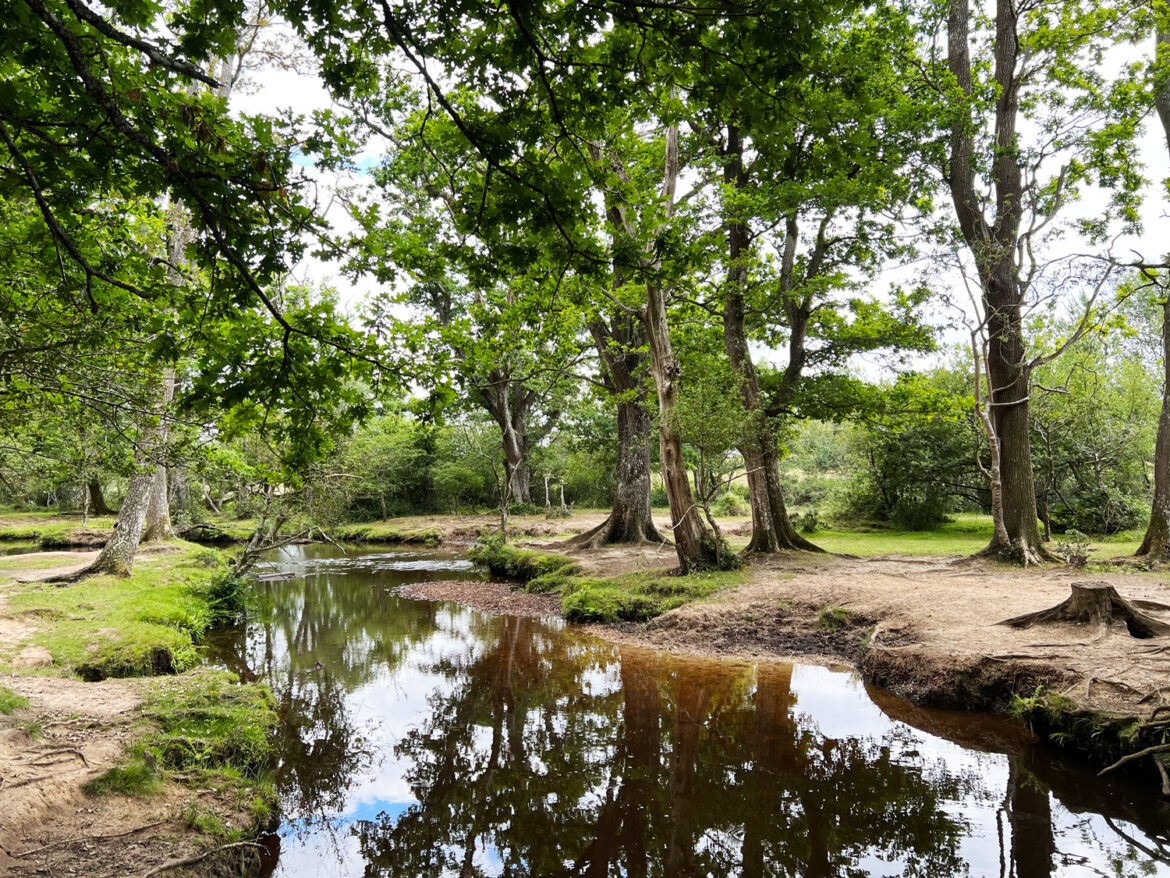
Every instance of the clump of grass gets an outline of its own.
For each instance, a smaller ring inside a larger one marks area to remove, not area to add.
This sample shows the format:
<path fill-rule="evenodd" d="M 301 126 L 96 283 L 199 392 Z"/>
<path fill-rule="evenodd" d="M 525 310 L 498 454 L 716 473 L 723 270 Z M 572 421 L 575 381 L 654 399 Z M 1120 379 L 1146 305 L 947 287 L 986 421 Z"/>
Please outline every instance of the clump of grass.
<path fill-rule="evenodd" d="M 136 754 L 83 786 L 83 792 L 89 796 L 120 795 L 146 798 L 162 790 L 163 783 L 152 764 L 148 763 L 140 754 Z"/>
<path fill-rule="evenodd" d="M 29 703 L 28 699 L 19 695 L 12 690 L 6 687 L 0 686 L 0 715 L 8 715 L 21 708 L 27 707 Z"/>
<path fill-rule="evenodd" d="M 493 574 L 526 581 L 545 579 L 537 586 L 548 592 L 564 584 L 563 580 L 552 580 L 545 578 L 558 573 L 564 578 L 579 571 L 577 564 L 571 559 L 563 555 L 519 548 L 509 544 L 497 533 L 480 539 L 470 554 L 471 560 L 488 567 Z"/>
<path fill-rule="evenodd" d="M 260 684 L 238 684 L 230 674 L 206 669 L 181 677 L 177 684 L 155 690 L 144 707 L 144 714 L 158 729 L 146 739 L 145 745 L 156 757 L 163 768 L 180 771 L 231 770 L 242 776 L 254 778 L 261 776 L 268 766 L 271 755 L 271 734 L 276 722 L 272 697 L 268 689 Z"/>
<path fill-rule="evenodd" d="M 825 606 L 818 611 L 816 621 L 816 629 L 820 631 L 835 632 L 854 626 L 856 622 L 855 614 L 846 608 L 837 606 Z"/>
<path fill-rule="evenodd" d="M 744 578 L 743 571 L 708 571 L 684 576 L 671 576 L 660 573 L 633 573 L 609 579 L 571 578 L 565 583 L 562 610 L 568 621 L 581 623 L 629 621 L 636 622 L 647 621 L 668 611 L 706 597 L 728 587 L 740 584 Z"/>

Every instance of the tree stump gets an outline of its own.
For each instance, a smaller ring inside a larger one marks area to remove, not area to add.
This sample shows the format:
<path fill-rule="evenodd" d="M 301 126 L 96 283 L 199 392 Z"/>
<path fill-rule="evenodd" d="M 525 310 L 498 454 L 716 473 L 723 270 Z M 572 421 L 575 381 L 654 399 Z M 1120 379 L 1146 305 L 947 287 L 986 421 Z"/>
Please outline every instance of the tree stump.
<path fill-rule="evenodd" d="M 1020 629 L 1039 624 L 1066 623 L 1096 625 L 1103 629 L 1124 625 L 1132 637 L 1143 639 L 1170 635 L 1170 625 L 1144 613 L 1141 609 L 1170 611 L 1170 606 L 1153 602 L 1137 600 L 1131 602 L 1121 597 L 1113 586 L 1106 582 L 1083 582 L 1072 584 L 1070 597 L 1060 604 L 1050 608 L 1005 620 L 1001 624 Z"/>

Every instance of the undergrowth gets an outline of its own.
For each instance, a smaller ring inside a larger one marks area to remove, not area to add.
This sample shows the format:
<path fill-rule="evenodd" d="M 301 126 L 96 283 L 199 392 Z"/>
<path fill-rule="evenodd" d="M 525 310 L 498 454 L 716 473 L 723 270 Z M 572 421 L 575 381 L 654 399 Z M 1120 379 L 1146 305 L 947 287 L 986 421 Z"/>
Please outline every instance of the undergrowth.
<path fill-rule="evenodd" d="M 1033 733 L 1046 738 L 1059 746 L 1090 754 L 1098 758 L 1111 761 L 1147 745 L 1152 728 L 1137 718 L 1129 715 L 1117 715 L 1081 708 L 1070 698 L 1039 687 L 1029 696 L 1015 695 L 1008 711 L 1024 723 Z"/>

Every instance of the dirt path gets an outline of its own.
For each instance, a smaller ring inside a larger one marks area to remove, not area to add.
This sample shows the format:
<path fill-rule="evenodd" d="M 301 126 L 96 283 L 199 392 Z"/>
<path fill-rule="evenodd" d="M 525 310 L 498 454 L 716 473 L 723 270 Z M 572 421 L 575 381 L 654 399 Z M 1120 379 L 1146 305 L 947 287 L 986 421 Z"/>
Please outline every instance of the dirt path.
<path fill-rule="evenodd" d="M 84 794 L 82 787 L 114 766 L 133 737 L 141 695 L 139 682 L 109 680 L 98 683 L 47 677 L 0 675 L 0 684 L 29 699 L 29 705 L 0 720 L 0 875 L 35 875 L 133 876 L 177 858 L 194 855 L 215 845 L 209 838 L 193 835 L 183 815 L 205 795 L 170 784 L 161 794 L 145 799 L 114 795 L 95 797 Z M 242 853 L 256 859 L 258 852 L 248 848 Z M 242 851 L 232 850 L 223 855 L 238 857 Z"/>

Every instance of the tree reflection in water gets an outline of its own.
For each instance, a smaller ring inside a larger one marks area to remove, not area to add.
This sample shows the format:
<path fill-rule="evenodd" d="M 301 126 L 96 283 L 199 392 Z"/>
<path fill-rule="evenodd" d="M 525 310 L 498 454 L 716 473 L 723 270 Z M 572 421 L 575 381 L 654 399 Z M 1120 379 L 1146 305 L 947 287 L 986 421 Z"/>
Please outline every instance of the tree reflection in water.
<path fill-rule="evenodd" d="M 247 633 L 219 639 L 218 661 L 273 686 L 282 719 L 282 756 L 278 779 L 286 813 L 284 875 L 460 876 L 672 878 L 676 876 L 926 876 L 985 875 L 1048 878 L 1074 865 L 1093 875 L 1163 875 L 1170 815 L 1165 804 L 1136 798 L 1119 778 L 1102 787 L 1084 768 L 1071 767 L 1036 748 L 1016 726 L 987 716 L 929 712 L 880 692 L 864 692 L 846 675 L 802 668 L 797 686 L 792 665 L 698 661 L 603 643 L 547 622 L 485 614 L 397 598 L 390 586 L 445 575 L 443 571 L 397 573 L 356 560 L 307 573 L 293 582 L 263 585 L 267 598 Z M 321 863 L 323 834 L 336 864 Z M 394 728 L 372 733 L 371 716 Z"/>

